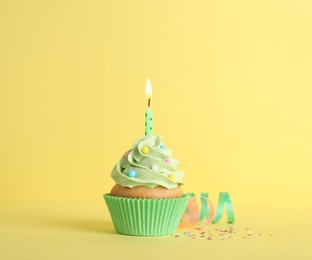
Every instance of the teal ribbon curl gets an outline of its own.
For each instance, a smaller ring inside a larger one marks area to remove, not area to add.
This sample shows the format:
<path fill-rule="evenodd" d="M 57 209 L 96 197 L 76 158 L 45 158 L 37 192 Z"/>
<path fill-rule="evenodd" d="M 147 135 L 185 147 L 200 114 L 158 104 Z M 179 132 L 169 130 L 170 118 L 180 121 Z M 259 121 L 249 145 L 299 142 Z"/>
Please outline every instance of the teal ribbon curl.
<path fill-rule="evenodd" d="M 224 207 L 225 207 L 227 214 L 227 222 L 229 223 L 233 223 L 235 219 L 234 216 L 234 212 L 231 200 L 228 192 L 220 192 L 219 196 L 218 205 L 216 211 L 215 217 L 212 223 L 216 223 L 220 221 L 222 217 Z"/>
<path fill-rule="evenodd" d="M 207 200 L 208 198 L 208 193 L 202 192 L 200 197 L 201 203 L 201 207 L 200 216 L 199 220 L 200 222 L 204 220 L 205 218 L 208 219 L 210 214 L 210 210 Z M 207 199 L 205 199 L 206 197 Z"/>

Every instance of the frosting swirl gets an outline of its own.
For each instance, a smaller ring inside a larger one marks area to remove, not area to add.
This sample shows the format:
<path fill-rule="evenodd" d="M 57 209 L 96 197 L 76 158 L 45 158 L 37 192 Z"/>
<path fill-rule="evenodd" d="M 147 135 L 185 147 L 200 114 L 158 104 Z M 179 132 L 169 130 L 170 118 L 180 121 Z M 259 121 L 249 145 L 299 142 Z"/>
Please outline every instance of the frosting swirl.
<path fill-rule="evenodd" d="M 182 180 L 184 175 L 183 171 L 179 171 L 175 168 L 180 164 L 178 160 L 171 158 L 172 150 L 166 148 L 163 142 L 162 137 L 158 136 L 145 136 L 145 137 L 138 139 L 133 145 L 132 149 L 126 152 L 121 159 L 115 166 L 112 171 L 111 176 L 116 183 L 124 187 L 132 188 L 138 186 L 146 186 L 153 188 L 159 185 L 169 189 L 175 188 L 179 185 L 183 184 Z"/>

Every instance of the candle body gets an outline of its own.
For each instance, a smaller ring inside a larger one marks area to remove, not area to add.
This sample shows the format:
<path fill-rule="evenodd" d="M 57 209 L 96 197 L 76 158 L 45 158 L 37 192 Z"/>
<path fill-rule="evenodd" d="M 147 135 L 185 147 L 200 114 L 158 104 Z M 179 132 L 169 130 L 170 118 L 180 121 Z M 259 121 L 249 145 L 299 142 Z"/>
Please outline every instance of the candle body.
<path fill-rule="evenodd" d="M 145 112 L 145 136 L 151 136 L 152 134 L 152 111 L 149 107 Z"/>

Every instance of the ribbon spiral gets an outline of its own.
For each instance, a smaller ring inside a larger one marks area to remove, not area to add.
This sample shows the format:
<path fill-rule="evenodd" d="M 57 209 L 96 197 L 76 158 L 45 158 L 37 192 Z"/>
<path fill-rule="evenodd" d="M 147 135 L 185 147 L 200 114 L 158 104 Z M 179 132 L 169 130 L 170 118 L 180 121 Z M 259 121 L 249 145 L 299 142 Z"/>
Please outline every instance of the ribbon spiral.
<path fill-rule="evenodd" d="M 190 199 L 186 209 L 179 226 L 184 227 L 205 228 L 210 224 L 219 222 L 222 218 L 224 206 L 227 214 L 227 223 L 234 223 L 234 213 L 232 203 L 228 192 L 219 192 L 219 198 L 218 203 L 216 211 L 213 204 L 208 198 L 208 193 L 202 192 L 199 197 L 196 197 L 194 193 L 187 193 L 190 195 Z M 195 200 L 199 198 L 201 202 L 201 209 L 199 210 L 198 202 Z"/>

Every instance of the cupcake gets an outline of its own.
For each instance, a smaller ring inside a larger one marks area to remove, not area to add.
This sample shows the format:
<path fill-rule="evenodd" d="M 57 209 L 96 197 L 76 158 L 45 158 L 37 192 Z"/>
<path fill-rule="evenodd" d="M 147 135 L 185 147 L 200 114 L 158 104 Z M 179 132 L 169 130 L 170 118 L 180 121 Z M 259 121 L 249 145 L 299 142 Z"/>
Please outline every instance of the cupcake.
<path fill-rule="evenodd" d="M 108 207 L 116 232 L 122 234 L 140 236 L 156 236 L 172 234 L 176 231 L 189 200 L 189 196 L 184 195 L 180 186 L 183 185 L 183 180 L 184 172 L 176 170 L 179 163 L 179 161 L 171 157 L 172 151 L 165 146 L 160 136 L 145 136 L 134 143 L 132 149 L 126 152 L 112 170 L 111 176 L 116 183 L 109 194 L 105 194 L 104 198 Z"/>

